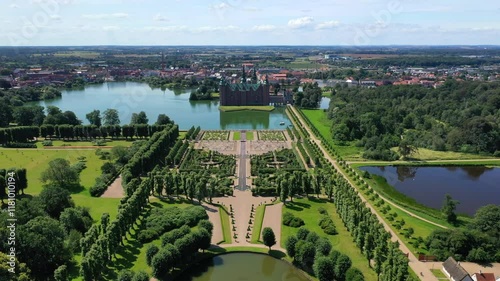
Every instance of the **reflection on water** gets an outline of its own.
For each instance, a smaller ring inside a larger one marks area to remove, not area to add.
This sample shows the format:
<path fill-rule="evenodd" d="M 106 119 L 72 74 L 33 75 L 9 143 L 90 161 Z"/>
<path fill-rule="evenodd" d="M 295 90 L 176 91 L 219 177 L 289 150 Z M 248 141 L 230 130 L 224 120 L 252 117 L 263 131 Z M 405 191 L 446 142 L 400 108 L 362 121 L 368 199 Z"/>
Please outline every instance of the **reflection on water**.
<path fill-rule="evenodd" d="M 291 124 L 285 112 L 285 108 L 277 108 L 271 112 L 244 111 L 236 112 L 220 112 L 218 108 L 219 101 L 189 101 L 190 90 L 153 89 L 144 83 L 130 82 L 114 82 L 95 85 L 89 85 L 82 89 L 62 91 L 62 98 L 47 101 L 35 102 L 30 104 L 39 104 L 43 106 L 53 105 L 59 107 L 64 111 L 69 110 L 74 112 L 80 120 L 87 124 L 86 114 L 96 109 L 102 112 L 108 108 L 118 109 L 121 124 L 129 124 L 133 113 L 145 111 L 151 124 L 155 122 L 159 114 L 166 114 L 178 124 L 180 128 L 186 130 L 193 126 L 200 126 L 204 129 L 210 130 L 229 129 L 284 129 Z M 281 122 L 286 123 L 281 126 Z"/>
<path fill-rule="evenodd" d="M 299 272 L 291 265 L 283 261 L 275 259 L 267 255 L 247 253 L 234 253 L 215 257 L 196 266 L 189 270 L 174 281 L 237 281 L 241 280 L 256 281 L 307 281 L 308 279 Z"/>
<path fill-rule="evenodd" d="M 479 207 L 489 204 L 500 204 L 500 172 L 500 168 L 490 168 L 482 166 L 467 166 L 459 167 L 455 166 L 439 167 L 385 166 L 386 167 L 362 167 L 359 169 L 384 177 L 390 185 L 394 186 L 398 191 L 414 199 L 420 203 L 433 208 L 440 209 L 442 205 L 445 194 L 449 193 L 454 199 L 461 203 L 457 206 L 457 212 L 473 215 Z"/>

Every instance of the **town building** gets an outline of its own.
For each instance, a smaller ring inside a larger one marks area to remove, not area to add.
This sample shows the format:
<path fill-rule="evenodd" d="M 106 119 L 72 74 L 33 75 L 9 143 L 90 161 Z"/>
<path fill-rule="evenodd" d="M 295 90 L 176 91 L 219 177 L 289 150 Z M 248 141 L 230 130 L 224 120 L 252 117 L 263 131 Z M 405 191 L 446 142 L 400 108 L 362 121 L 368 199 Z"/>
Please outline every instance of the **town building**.
<path fill-rule="evenodd" d="M 443 270 L 446 275 L 450 280 L 455 281 L 473 281 L 473 280 L 467 272 L 454 258 L 450 257 L 443 263 Z"/>

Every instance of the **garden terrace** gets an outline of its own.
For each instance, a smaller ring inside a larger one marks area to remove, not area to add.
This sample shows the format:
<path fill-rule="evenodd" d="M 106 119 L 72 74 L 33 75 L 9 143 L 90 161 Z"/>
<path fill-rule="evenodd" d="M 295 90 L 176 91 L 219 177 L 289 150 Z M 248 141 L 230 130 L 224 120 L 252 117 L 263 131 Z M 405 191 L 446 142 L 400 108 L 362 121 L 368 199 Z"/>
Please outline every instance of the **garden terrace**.
<path fill-rule="evenodd" d="M 229 139 L 229 131 L 204 131 L 201 139 L 204 140 L 211 141 L 218 140 L 220 141 Z"/>
<path fill-rule="evenodd" d="M 258 131 L 258 138 L 259 140 L 270 141 L 286 141 L 286 139 L 282 131 Z"/>
<path fill-rule="evenodd" d="M 222 176 L 234 176 L 235 174 L 236 160 L 234 156 L 224 155 L 216 151 L 195 149 L 190 149 L 187 155 L 182 163 L 180 167 L 180 172 L 201 171 L 207 171 L 213 174 L 218 174 Z"/>
<path fill-rule="evenodd" d="M 271 174 L 276 172 L 276 169 L 291 171 L 300 170 L 300 171 L 305 170 L 297 156 L 292 149 L 283 149 L 281 150 L 265 153 L 266 154 L 252 156 L 251 161 L 251 174 L 254 176 L 259 176 L 262 174 Z"/>

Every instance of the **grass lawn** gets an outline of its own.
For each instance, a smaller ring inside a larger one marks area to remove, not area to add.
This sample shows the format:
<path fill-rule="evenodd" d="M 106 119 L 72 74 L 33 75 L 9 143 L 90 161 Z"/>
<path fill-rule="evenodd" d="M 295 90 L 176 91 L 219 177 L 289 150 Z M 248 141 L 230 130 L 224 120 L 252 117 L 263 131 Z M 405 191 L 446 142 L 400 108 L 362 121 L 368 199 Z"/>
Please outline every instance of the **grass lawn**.
<path fill-rule="evenodd" d="M 139 227 L 135 226 L 131 231 L 132 235 L 127 234 L 127 238 L 125 241 L 124 246 L 120 246 L 116 253 L 117 258 L 110 262 L 107 270 L 103 274 L 104 280 L 116 280 L 117 274 L 121 269 L 130 269 L 136 272 L 141 270 L 145 271 L 151 275 L 153 270 L 146 264 L 146 252 L 147 248 L 151 243 L 161 247 L 161 239 L 157 239 L 149 243 L 143 244 L 136 240 L 136 236 L 144 227 L 144 221 L 140 221 Z M 151 200 L 150 207 L 168 208 L 173 207 L 185 208 L 192 205 L 186 201 L 176 201 L 166 202 L 155 198 Z M 115 209 L 114 215 L 110 214 L 112 221 L 117 212 L 117 206 L 119 203 L 119 199 L 97 198 L 92 198 L 105 200 L 108 204 L 112 200 L 117 200 L 117 204 L 112 207 Z M 71 280 L 82 280 L 82 277 L 78 276 L 78 268 L 69 271 L 72 273 Z M 83 257 L 79 254 L 75 256 L 75 260 L 79 263 Z M 96 218 L 99 222 L 100 217 Z"/>
<path fill-rule="evenodd" d="M 363 160 L 362 155 L 363 148 L 354 146 L 353 144 L 341 145 L 343 146 L 337 144 L 332 140 L 332 136 L 330 130 L 332 123 L 332 121 L 328 119 L 326 113 L 322 110 L 317 109 L 317 110 L 304 109 L 300 109 L 309 120 L 319 132 L 335 149 L 345 160 Z"/>
<path fill-rule="evenodd" d="M 244 110 L 253 111 L 264 111 L 269 112 L 273 110 L 274 110 L 274 106 L 219 106 L 219 110 L 225 112 L 244 111 Z"/>
<path fill-rule="evenodd" d="M 220 93 L 214 92 L 213 92 L 210 94 L 212 98 L 220 98 Z"/>
<path fill-rule="evenodd" d="M 223 243 L 227 244 L 231 244 L 232 240 L 230 227 L 230 219 L 228 209 L 227 211 L 225 207 L 219 205 L 219 211 L 221 222 L 224 240 L 222 241 L 213 241 L 213 243 L 219 244 Z"/>
<path fill-rule="evenodd" d="M 254 139 L 254 131 L 247 131 L 246 134 L 246 140 L 251 141 L 255 140 Z"/>
<path fill-rule="evenodd" d="M 266 205 L 262 205 L 258 206 L 255 213 L 254 222 L 251 239 L 251 243 L 260 243 L 260 235 L 262 228 L 263 220 L 264 218 Z"/>
<path fill-rule="evenodd" d="M 236 141 L 237 141 L 241 140 L 241 132 L 239 131 L 235 131 L 233 134 L 233 140 Z"/>
<path fill-rule="evenodd" d="M 443 160 L 457 160 L 478 159 L 494 159 L 494 157 L 475 154 L 457 152 L 449 151 L 435 151 L 423 148 L 418 148 L 418 151 L 411 156 L 414 160 L 424 160 L 428 161 Z M 392 148 L 392 150 L 397 151 L 397 148 Z"/>
<path fill-rule="evenodd" d="M 377 280 L 376 273 L 369 267 L 366 259 L 354 243 L 350 234 L 344 226 L 333 204 L 329 203 L 325 200 L 319 200 L 310 198 L 312 199 L 294 199 L 293 203 L 288 202 L 283 208 L 283 213 L 289 212 L 303 219 L 306 223 L 305 227 L 323 237 L 327 237 L 331 241 L 333 248 L 349 256 L 352 260 L 353 266 L 361 270 L 364 276 L 366 281 L 373 281 Z M 338 231 L 338 235 L 328 235 L 324 234 L 323 230 L 319 227 L 318 222 L 320 215 L 318 211 L 319 206 L 320 207 L 326 208 Z M 298 229 L 282 225 L 281 246 L 285 248 L 285 242 L 288 237 L 297 233 Z"/>
<path fill-rule="evenodd" d="M 441 279 L 448 280 L 447 276 L 440 270 L 442 269 L 431 269 L 431 271 L 435 277 L 438 277 L 436 278 Z"/>
<path fill-rule="evenodd" d="M 0 167 L 8 169 L 12 167 L 25 168 L 27 169 L 28 186 L 26 193 L 33 195 L 39 194 L 42 189 L 42 184 L 40 180 L 41 173 L 46 169 L 48 162 L 57 158 L 61 158 L 69 160 L 71 164 L 77 163 L 79 157 L 85 157 L 87 167 L 80 173 L 81 185 L 86 189 L 75 192 L 89 196 L 88 188 L 94 184 L 95 180 L 101 173 L 100 168 L 105 161 L 96 156 L 94 149 L 86 150 L 68 150 L 64 149 L 60 150 L 28 149 L 0 149 Z"/>
<path fill-rule="evenodd" d="M 100 220 L 103 213 L 109 213 L 111 221 L 115 219 L 118 212 L 118 206 L 120 203 L 120 198 L 108 198 L 94 197 L 90 197 L 86 195 L 78 194 L 73 194 L 72 198 L 76 206 L 88 207 L 90 214 L 95 222 L 100 223 Z"/>

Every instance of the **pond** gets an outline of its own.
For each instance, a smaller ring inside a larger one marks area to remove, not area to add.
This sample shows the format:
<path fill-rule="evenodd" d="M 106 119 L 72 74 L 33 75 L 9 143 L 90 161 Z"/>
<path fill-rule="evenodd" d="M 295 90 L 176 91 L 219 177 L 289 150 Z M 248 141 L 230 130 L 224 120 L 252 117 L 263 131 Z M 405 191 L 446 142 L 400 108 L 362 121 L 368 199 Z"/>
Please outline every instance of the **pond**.
<path fill-rule="evenodd" d="M 128 82 L 111 82 L 97 85 L 88 85 L 82 90 L 62 90 L 62 98 L 37 103 L 43 106 L 52 105 L 59 107 L 63 111 L 69 110 L 74 112 L 80 120 L 87 124 L 86 114 L 97 108 L 101 113 L 108 108 L 113 108 L 118 110 L 122 125 L 130 123 L 132 113 L 146 112 L 150 124 L 155 122 L 159 114 L 166 114 L 178 124 L 183 131 L 193 126 L 199 126 L 203 129 L 211 130 L 250 129 L 284 129 L 291 124 L 285 112 L 284 106 L 277 108 L 271 112 L 244 111 L 236 112 L 222 112 L 218 111 L 219 101 L 189 101 L 190 90 L 177 91 L 156 89 L 151 89 L 146 83 Z"/>
<path fill-rule="evenodd" d="M 461 202 L 457 207 L 457 213 L 464 213 L 472 216 L 479 207 L 489 204 L 500 205 L 500 168 L 490 168 L 482 166 L 471 166 L 425 167 L 403 166 L 388 166 L 372 167 L 360 167 L 361 170 L 374 174 L 382 176 L 387 179 L 387 182 L 400 192 L 426 206 L 437 209 L 441 209 L 446 194 L 450 194 L 452 198 Z"/>
<path fill-rule="evenodd" d="M 331 98 L 326 97 L 322 97 L 320 104 L 320 109 L 329 109 L 329 105 L 331 100 Z"/>
<path fill-rule="evenodd" d="M 305 276 L 291 265 L 285 262 L 264 254 L 244 253 L 232 253 L 214 257 L 201 263 L 178 278 L 174 281 L 242 281 L 244 280 L 253 281 L 309 281 Z"/>

